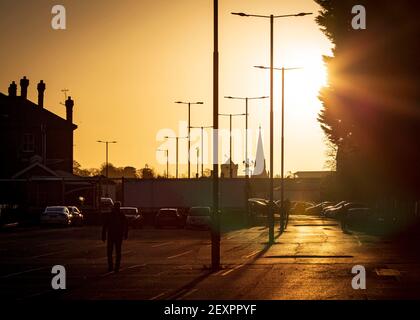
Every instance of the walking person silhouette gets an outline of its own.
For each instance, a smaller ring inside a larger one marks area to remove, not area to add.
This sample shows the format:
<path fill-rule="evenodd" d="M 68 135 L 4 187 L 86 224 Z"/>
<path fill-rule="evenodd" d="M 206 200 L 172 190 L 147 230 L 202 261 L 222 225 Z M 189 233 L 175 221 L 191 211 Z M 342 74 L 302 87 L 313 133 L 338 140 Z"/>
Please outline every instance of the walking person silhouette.
<path fill-rule="evenodd" d="M 127 240 L 128 236 L 128 225 L 127 220 L 123 212 L 120 211 L 121 203 L 119 202 L 115 202 L 113 209 L 104 219 L 102 231 L 102 240 L 104 243 L 107 239 L 107 242 L 108 271 L 111 272 L 113 271 L 118 272 L 120 267 L 121 261 L 121 251 L 123 239 Z M 115 268 L 113 262 L 113 252 L 114 246 L 116 251 Z"/>

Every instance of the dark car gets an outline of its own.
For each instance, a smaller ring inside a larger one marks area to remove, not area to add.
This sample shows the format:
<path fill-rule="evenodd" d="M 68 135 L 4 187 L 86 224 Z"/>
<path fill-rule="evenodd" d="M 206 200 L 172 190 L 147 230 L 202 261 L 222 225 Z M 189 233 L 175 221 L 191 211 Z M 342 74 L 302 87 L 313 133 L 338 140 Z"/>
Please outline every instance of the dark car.
<path fill-rule="evenodd" d="M 346 213 L 342 222 L 342 227 L 343 231 L 347 231 L 348 229 L 363 230 L 370 227 L 375 221 L 375 218 L 371 209 L 366 207 L 356 207 L 352 208 L 349 208 Z"/>
<path fill-rule="evenodd" d="M 307 209 L 315 204 L 311 202 L 299 201 L 293 201 L 291 205 L 290 214 L 298 215 L 303 214 L 305 214 L 306 207 Z"/>
<path fill-rule="evenodd" d="M 178 211 L 178 209 L 172 208 L 164 208 L 160 209 L 155 218 L 155 224 L 156 228 L 170 227 L 183 228 L 184 226 L 184 220 Z"/>
<path fill-rule="evenodd" d="M 329 201 L 325 201 L 312 206 L 305 209 L 305 213 L 311 215 L 320 215 L 322 211 L 325 207 L 334 205 L 334 203 Z"/>
<path fill-rule="evenodd" d="M 143 225 L 143 217 L 136 207 L 121 207 L 120 210 L 123 214 L 124 213 L 127 219 L 128 225 L 134 228 L 141 228 Z"/>
<path fill-rule="evenodd" d="M 71 224 L 76 226 L 80 226 L 83 225 L 84 217 L 81 211 L 75 206 L 67 206 L 67 207 L 69 210 L 71 218 Z"/>
<path fill-rule="evenodd" d="M 342 210 L 347 201 L 342 201 L 334 205 L 325 207 L 322 210 L 321 215 L 327 217 L 331 218 L 334 217 L 339 214 Z"/>
<path fill-rule="evenodd" d="M 254 225 L 262 221 L 266 223 L 267 221 L 269 205 L 268 207 L 268 201 L 264 199 L 256 198 L 251 198 L 249 199 L 248 200 L 248 221 L 247 221 L 249 225 Z"/>

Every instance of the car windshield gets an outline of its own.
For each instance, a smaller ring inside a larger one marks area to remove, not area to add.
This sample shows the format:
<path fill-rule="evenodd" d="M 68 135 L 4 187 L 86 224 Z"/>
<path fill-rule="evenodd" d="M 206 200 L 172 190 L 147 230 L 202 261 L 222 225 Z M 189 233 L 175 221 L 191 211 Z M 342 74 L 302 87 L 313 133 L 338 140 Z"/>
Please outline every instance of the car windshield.
<path fill-rule="evenodd" d="M 137 215 L 137 213 L 138 213 L 136 208 L 121 208 L 121 212 L 125 214 L 126 215 Z"/>
<path fill-rule="evenodd" d="M 208 208 L 191 208 L 189 212 L 189 215 L 192 216 L 210 216 L 210 209 Z"/>
<path fill-rule="evenodd" d="M 101 198 L 100 203 L 101 206 L 113 206 L 113 202 L 111 198 Z"/>
<path fill-rule="evenodd" d="M 176 211 L 174 210 L 160 210 L 160 214 L 163 216 L 176 216 Z"/>
<path fill-rule="evenodd" d="M 63 214 L 68 212 L 67 211 L 66 208 L 62 207 L 47 207 L 45 211 L 45 213 L 59 213 Z"/>
<path fill-rule="evenodd" d="M 48 212 L 64 212 L 65 210 L 65 208 L 61 207 L 47 207 L 46 210 Z"/>

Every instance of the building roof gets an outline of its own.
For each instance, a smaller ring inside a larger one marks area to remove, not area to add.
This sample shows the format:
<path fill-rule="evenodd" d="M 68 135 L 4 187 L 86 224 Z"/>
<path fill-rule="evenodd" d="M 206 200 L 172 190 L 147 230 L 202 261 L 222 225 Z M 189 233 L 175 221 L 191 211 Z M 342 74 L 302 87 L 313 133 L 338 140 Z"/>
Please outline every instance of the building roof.
<path fill-rule="evenodd" d="M 331 175 L 335 173 L 335 171 L 298 171 L 294 173 L 294 177 L 300 179 L 321 179 Z"/>
<path fill-rule="evenodd" d="M 18 172 L 14 175 L 13 174 L 12 179 L 16 179 L 24 177 L 31 176 L 35 173 L 36 176 L 47 176 L 58 177 L 58 175 L 52 170 L 47 167 L 41 163 L 37 162 L 35 162 L 30 165 L 22 170 Z"/>
<path fill-rule="evenodd" d="M 19 96 L 13 97 L 0 93 L 0 110 L 2 117 L 9 118 L 14 118 L 13 116 L 20 113 L 25 112 L 27 116 L 33 119 L 41 119 L 50 123 L 55 123 L 59 126 L 67 127 L 73 130 L 77 129 L 77 125 L 71 124 L 66 120 L 57 115 L 43 107 L 40 107 L 36 104 L 29 100 L 23 98 Z"/>

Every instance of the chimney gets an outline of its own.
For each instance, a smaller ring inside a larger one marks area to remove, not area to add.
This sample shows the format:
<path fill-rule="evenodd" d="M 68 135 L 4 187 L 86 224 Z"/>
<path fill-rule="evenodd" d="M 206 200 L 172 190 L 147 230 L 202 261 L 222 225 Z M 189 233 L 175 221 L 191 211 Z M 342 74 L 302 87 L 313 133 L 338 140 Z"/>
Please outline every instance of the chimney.
<path fill-rule="evenodd" d="M 38 84 L 37 86 L 38 94 L 38 106 L 42 108 L 44 107 L 44 92 L 46 88 L 46 86 L 42 79 Z"/>
<path fill-rule="evenodd" d="M 66 114 L 66 118 L 68 122 L 73 123 L 73 110 L 74 102 L 71 98 L 70 95 L 66 101 L 65 100 Z"/>
<path fill-rule="evenodd" d="M 8 89 L 9 96 L 12 97 L 16 97 L 17 95 L 17 86 L 14 80 L 10 85 Z"/>
<path fill-rule="evenodd" d="M 27 91 L 29 84 L 29 80 L 28 80 L 25 75 L 20 81 L 21 91 L 21 97 L 25 99 L 27 99 Z"/>

